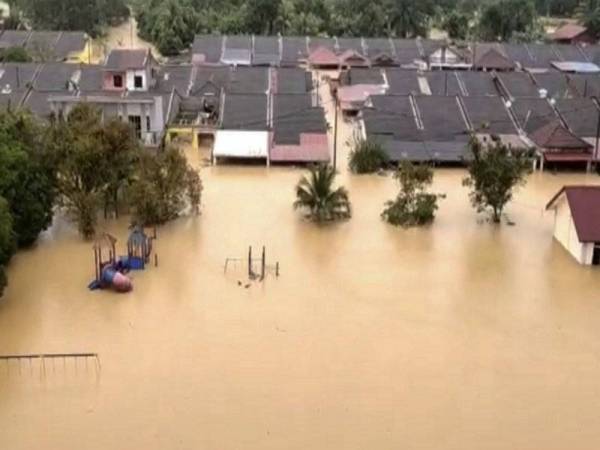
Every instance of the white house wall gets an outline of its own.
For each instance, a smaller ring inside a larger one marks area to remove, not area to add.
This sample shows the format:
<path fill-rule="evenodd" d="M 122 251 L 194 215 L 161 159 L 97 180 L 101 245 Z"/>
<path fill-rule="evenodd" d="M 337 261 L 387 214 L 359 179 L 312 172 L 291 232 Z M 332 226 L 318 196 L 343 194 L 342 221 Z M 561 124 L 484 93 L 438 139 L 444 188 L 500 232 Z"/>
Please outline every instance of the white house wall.
<path fill-rule="evenodd" d="M 131 70 L 127 71 L 126 76 L 126 84 L 127 90 L 132 91 L 147 91 L 148 87 L 147 80 L 148 82 L 147 71 L 144 69 L 140 70 Z M 136 76 L 142 77 L 143 83 L 143 88 L 136 88 L 135 85 L 134 80 Z"/>
<path fill-rule="evenodd" d="M 566 198 L 563 196 L 558 202 L 555 209 L 555 217 L 554 238 L 581 264 L 591 264 L 592 259 L 591 256 L 587 257 L 587 251 L 584 253 L 584 245 L 579 241 L 575 227 Z M 590 262 L 586 262 L 588 258 Z"/>

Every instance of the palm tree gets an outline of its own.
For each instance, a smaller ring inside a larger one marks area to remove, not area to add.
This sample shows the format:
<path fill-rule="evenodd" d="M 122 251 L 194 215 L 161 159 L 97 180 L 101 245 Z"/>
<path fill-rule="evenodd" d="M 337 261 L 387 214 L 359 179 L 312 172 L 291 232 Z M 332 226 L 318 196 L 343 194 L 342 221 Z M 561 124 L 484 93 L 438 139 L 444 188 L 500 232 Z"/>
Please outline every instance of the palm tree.
<path fill-rule="evenodd" d="M 309 175 L 301 178 L 296 188 L 296 193 L 297 199 L 294 204 L 294 209 L 303 209 L 308 210 L 307 216 L 313 220 L 319 222 L 330 221 L 342 219 L 346 219 L 351 217 L 351 206 L 347 190 L 343 186 L 334 190 L 333 186 L 336 175 L 336 171 L 329 164 L 319 164 L 321 165 L 311 167 Z"/>

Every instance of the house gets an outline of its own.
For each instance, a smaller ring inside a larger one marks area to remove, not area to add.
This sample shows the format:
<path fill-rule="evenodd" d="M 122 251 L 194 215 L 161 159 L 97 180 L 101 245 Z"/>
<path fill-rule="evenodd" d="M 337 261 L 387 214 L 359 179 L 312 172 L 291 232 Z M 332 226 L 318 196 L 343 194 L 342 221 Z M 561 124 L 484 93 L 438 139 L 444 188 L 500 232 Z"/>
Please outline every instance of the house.
<path fill-rule="evenodd" d="M 460 48 L 448 45 L 444 43 L 431 52 L 425 54 L 425 60 L 430 70 L 443 69 L 470 69 L 472 66 L 470 51 L 465 48 Z"/>
<path fill-rule="evenodd" d="M 131 91 L 144 92 L 148 91 L 153 82 L 155 61 L 149 49 L 116 49 L 111 51 L 107 58 L 104 68 L 104 90 L 109 91 Z"/>
<path fill-rule="evenodd" d="M 264 94 L 224 94 L 220 129 L 216 131 L 212 157 L 214 164 L 221 160 L 250 160 L 264 161 L 268 166 L 269 162 L 269 133 L 268 129 L 269 115 L 269 105 L 268 96 Z"/>
<path fill-rule="evenodd" d="M 249 36 L 228 36 L 224 38 L 223 49 L 223 53 L 221 59 L 222 64 L 234 66 L 252 66 L 252 38 Z"/>
<path fill-rule="evenodd" d="M 311 51 L 308 57 L 308 63 L 311 68 L 318 69 L 338 69 L 340 65 L 340 59 L 333 50 L 328 48 L 324 46 L 319 46 L 312 51 Z"/>
<path fill-rule="evenodd" d="M 220 63 L 223 50 L 223 42 L 224 38 L 221 36 L 200 35 L 196 36 L 192 46 L 192 65 L 219 65 Z"/>
<path fill-rule="evenodd" d="M 573 23 L 569 23 L 560 27 L 548 36 L 551 41 L 563 44 L 574 44 L 583 43 L 592 44 L 596 42 L 596 39 L 592 32 L 585 27 L 581 25 Z"/>
<path fill-rule="evenodd" d="M 554 196 L 546 206 L 546 211 L 554 211 L 554 237 L 581 265 L 600 265 L 600 186 L 565 186 Z"/>
<path fill-rule="evenodd" d="M 57 61 L 61 61 L 78 64 L 92 64 L 92 41 L 85 32 L 62 32 L 56 43 L 53 51 Z"/>
<path fill-rule="evenodd" d="M 543 170 L 545 162 L 557 164 L 573 163 L 584 164 L 589 171 L 593 157 L 593 146 L 570 131 L 558 120 L 554 120 L 538 129 L 528 136 L 536 145 L 541 156 L 541 170 Z"/>
<path fill-rule="evenodd" d="M 273 110 L 271 116 L 271 138 L 269 160 L 274 163 L 306 163 L 329 162 L 330 156 L 327 132 L 327 125 L 323 108 L 314 105 L 312 95 L 306 94 L 280 94 L 272 97 Z"/>
<path fill-rule="evenodd" d="M 367 58 L 355 50 L 350 49 L 343 52 L 339 57 L 341 67 L 345 68 L 358 67 L 370 67 L 371 64 L 368 58 Z"/>
<path fill-rule="evenodd" d="M 516 65 L 499 44 L 477 44 L 474 46 L 473 65 L 473 69 L 487 71 L 511 71 L 516 69 Z"/>
<path fill-rule="evenodd" d="M 100 109 L 104 120 L 117 119 L 129 122 L 134 133 L 143 144 L 149 147 L 154 147 L 159 145 L 165 133 L 166 126 L 178 112 L 182 97 L 173 85 L 169 92 L 161 91 L 157 85 L 152 56 L 148 50 L 114 50 L 109 56 L 105 66 L 78 66 L 56 63 L 55 67 L 45 66 L 34 86 L 43 86 L 40 82 L 42 75 L 49 80 L 65 83 L 65 89 L 45 92 L 45 100 L 51 113 L 66 115 L 76 105 L 82 103 L 92 104 Z M 64 72 L 65 67 L 71 67 L 71 75 L 66 81 L 62 81 L 69 72 Z M 35 101 L 40 94 L 33 89 L 31 100 Z"/>

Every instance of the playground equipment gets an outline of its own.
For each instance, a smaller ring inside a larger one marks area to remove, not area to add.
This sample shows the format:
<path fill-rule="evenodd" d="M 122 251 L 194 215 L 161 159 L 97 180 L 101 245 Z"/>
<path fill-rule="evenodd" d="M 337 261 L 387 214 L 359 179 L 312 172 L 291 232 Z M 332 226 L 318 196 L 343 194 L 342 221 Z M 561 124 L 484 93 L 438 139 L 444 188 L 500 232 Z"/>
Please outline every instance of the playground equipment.
<path fill-rule="evenodd" d="M 237 266 L 247 264 L 247 268 L 248 278 L 251 280 L 263 281 L 268 273 L 272 273 L 277 277 L 279 277 L 280 271 L 280 266 L 278 261 L 273 265 L 268 265 L 266 259 L 266 247 L 262 246 L 262 254 L 260 258 L 252 258 L 253 249 L 250 245 L 247 258 L 226 258 L 224 266 L 224 273 L 227 273 L 230 266 Z M 258 274 L 254 269 L 255 263 L 259 263 L 259 270 Z"/>
<path fill-rule="evenodd" d="M 62 365 L 63 369 L 67 369 L 67 362 L 72 360 L 71 364 L 77 369 L 78 361 L 82 361 L 84 369 L 88 369 L 88 361 L 91 360 L 93 364 L 93 369 L 98 377 L 101 369 L 100 359 L 98 353 L 46 353 L 42 354 L 22 354 L 0 355 L 0 361 L 5 361 L 7 374 L 9 372 L 12 362 L 16 362 L 20 374 L 22 371 L 22 365 L 27 361 L 31 373 L 33 370 L 33 362 L 39 362 L 40 377 L 46 376 L 46 362 L 50 362 L 52 370 L 54 373 L 57 360 L 62 360 Z"/>
<path fill-rule="evenodd" d="M 144 270 L 146 265 L 150 262 L 150 256 L 152 252 L 152 246 L 153 238 L 147 236 L 142 228 L 136 227 L 131 233 L 128 239 L 127 246 L 127 258 L 122 260 L 131 270 Z"/>
<path fill-rule="evenodd" d="M 111 235 L 107 233 L 103 233 L 95 239 L 93 247 L 95 263 L 95 280 L 91 282 L 88 286 L 90 290 L 105 289 L 110 288 L 117 292 L 128 292 L 132 290 L 133 286 L 130 278 L 124 274 L 128 272 L 128 268 L 121 263 L 116 261 L 116 252 L 115 248 L 117 240 Z"/>
<path fill-rule="evenodd" d="M 88 286 L 90 290 L 103 289 L 111 289 L 117 292 L 130 292 L 133 288 L 132 281 L 126 274 L 133 270 L 144 270 L 146 266 L 149 262 L 153 247 L 153 242 L 156 238 L 156 229 L 153 237 L 148 237 L 142 228 L 137 227 L 132 230 L 127 242 L 127 255 L 116 258 L 116 238 L 107 233 L 103 233 L 96 238 L 93 244 L 95 264 L 95 280 L 91 282 Z M 155 265 L 158 265 L 158 258 L 155 253 Z"/>

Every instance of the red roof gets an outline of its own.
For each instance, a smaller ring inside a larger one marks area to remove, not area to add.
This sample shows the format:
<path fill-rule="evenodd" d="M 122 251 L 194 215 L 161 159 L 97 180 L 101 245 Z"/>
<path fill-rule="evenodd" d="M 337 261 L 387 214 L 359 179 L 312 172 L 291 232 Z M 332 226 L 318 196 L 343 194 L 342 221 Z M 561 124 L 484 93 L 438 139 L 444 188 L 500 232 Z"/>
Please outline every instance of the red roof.
<path fill-rule="evenodd" d="M 328 138 L 326 133 L 300 133 L 300 145 L 287 144 L 279 145 L 273 143 L 270 153 L 270 160 L 276 162 L 328 162 L 330 159 Z"/>
<path fill-rule="evenodd" d="M 370 65 L 368 59 L 359 53 L 351 49 L 344 52 L 340 55 L 339 59 L 343 64 L 352 66 L 357 67 L 367 67 Z"/>
<path fill-rule="evenodd" d="M 548 149 L 569 149 L 588 150 L 592 148 L 592 145 L 575 135 L 565 127 L 557 120 L 548 123 L 530 134 L 530 138 L 540 147 Z"/>
<path fill-rule="evenodd" d="M 317 66 L 335 66 L 339 65 L 340 61 L 337 55 L 331 50 L 325 47 L 320 46 L 310 53 L 308 60 L 310 65 Z"/>
<path fill-rule="evenodd" d="M 497 47 L 491 47 L 486 50 L 481 46 L 483 51 L 477 52 L 475 56 L 474 66 L 477 68 L 501 70 L 511 70 L 515 68 L 515 65 L 512 60 Z"/>
<path fill-rule="evenodd" d="M 579 241 L 583 243 L 595 242 L 600 243 L 600 186 L 565 186 L 558 192 L 548 204 L 546 209 L 551 209 L 556 203 L 558 199 L 565 195 L 569 206 L 578 237 Z"/>
<path fill-rule="evenodd" d="M 571 23 L 558 28 L 554 33 L 550 34 L 550 39 L 555 40 L 571 40 L 588 31 L 586 27 L 577 24 Z"/>

